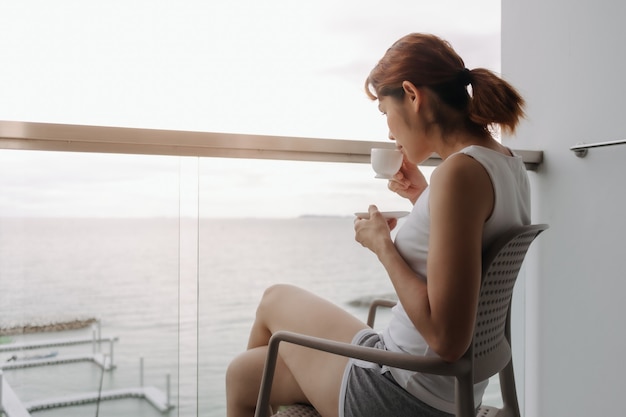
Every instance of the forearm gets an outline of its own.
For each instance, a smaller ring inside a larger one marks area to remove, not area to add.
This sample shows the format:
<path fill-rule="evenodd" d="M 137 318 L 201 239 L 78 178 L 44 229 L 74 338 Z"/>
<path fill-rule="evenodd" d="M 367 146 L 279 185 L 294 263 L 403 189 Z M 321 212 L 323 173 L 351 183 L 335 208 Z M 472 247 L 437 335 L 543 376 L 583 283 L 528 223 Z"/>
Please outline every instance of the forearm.
<path fill-rule="evenodd" d="M 413 324 L 422 335 L 428 342 L 429 335 L 433 333 L 434 325 L 428 294 L 427 285 L 425 279 L 417 275 L 409 266 L 399 253 L 392 241 L 390 241 L 376 252 L 379 260 L 385 269 L 403 307 Z"/>
<path fill-rule="evenodd" d="M 446 334 L 447 325 L 442 326 L 438 321 L 445 320 L 445 315 L 437 317 L 433 313 L 431 296 L 425 279 L 418 276 L 406 262 L 397 250 L 391 238 L 387 224 L 382 216 L 375 206 L 370 206 L 369 211 L 370 219 L 357 219 L 355 222 L 356 240 L 375 254 L 385 269 L 410 320 L 431 347 L 437 346 L 442 336 Z"/>
<path fill-rule="evenodd" d="M 466 351 L 468 340 L 464 332 L 459 327 L 461 320 L 454 319 L 453 315 L 445 313 L 445 309 L 435 309 L 429 287 L 425 279 L 415 273 L 397 251 L 393 242 L 389 242 L 376 252 L 379 260 L 386 270 L 401 303 L 408 317 L 432 350 L 445 360 L 451 362 L 455 361 Z"/>

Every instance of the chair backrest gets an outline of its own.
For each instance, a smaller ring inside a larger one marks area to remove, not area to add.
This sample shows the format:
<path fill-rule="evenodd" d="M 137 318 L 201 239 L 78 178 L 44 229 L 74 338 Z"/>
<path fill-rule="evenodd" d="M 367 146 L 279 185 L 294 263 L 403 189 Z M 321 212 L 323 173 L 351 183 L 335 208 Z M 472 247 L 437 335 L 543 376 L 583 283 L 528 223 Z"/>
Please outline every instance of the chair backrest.
<path fill-rule="evenodd" d="M 539 234 L 548 228 L 546 224 L 514 227 L 501 236 L 483 253 L 482 280 L 474 334 L 470 347 L 461 359 L 454 363 L 434 362 L 423 363 L 423 357 L 413 357 L 409 354 L 403 364 L 409 369 L 436 374 L 443 369 L 442 375 L 454 375 L 456 379 L 456 416 L 476 416 L 476 410 L 474 402 L 474 383 L 484 381 L 499 372 L 503 404 L 500 410 L 490 407 L 480 407 L 479 416 L 520 417 L 511 358 L 510 335 L 510 307 L 513 289 L 518 274 L 530 245 Z M 326 341 L 333 346 L 321 347 L 320 341 L 306 336 L 291 334 L 289 338 L 279 332 L 271 338 L 276 343 L 270 343 L 270 347 L 257 408 L 257 415 L 263 415 L 267 407 L 276 358 L 278 354 L 278 343 L 283 340 L 348 356 L 355 353 L 347 347 L 337 347 L 338 342 Z M 381 351 L 360 358 L 378 363 L 384 358 L 398 353 Z M 388 301 L 381 303 L 374 303 L 367 321 L 373 323 L 374 312 L 377 305 L 389 306 L 394 303 Z M 302 407 L 288 409 L 287 413 L 278 415 L 292 416 L 309 415 L 297 413 Z M 416 369 L 410 367 L 418 362 Z M 315 410 L 306 406 L 304 410 Z M 401 363 L 396 356 L 395 363 Z M 301 339 L 299 343 L 294 339 Z"/>
<path fill-rule="evenodd" d="M 510 335 L 510 306 L 514 285 L 528 249 L 535 238 L 549 226 L 542 224 L 514 227 L 496 240 L 483 254 L 483 266 L 482 281 L 473 340 L 469 354 L 473 355 L 474 367 L 474 373 L 473 378 L 475 382 L 480 382 L 496 374 L 507 365 L 511 358 Z"/>

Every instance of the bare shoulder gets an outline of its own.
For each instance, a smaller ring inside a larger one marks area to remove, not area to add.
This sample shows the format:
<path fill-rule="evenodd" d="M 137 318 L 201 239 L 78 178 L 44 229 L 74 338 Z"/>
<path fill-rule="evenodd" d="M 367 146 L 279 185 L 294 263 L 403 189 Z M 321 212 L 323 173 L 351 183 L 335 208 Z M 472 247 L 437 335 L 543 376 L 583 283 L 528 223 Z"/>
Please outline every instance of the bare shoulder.
<path fill-rule="evenodd" d="M 491 186 L 491 181 L 484 167 L 474 158 L 465 154 L 459 153 L 451 156 L 444 160 L 434 171 L 431 177 L 431 182 L 438 183 L 444 183 L 448 185 L 468 185 L 472 184 L 479 185 L 487 185 Z"/>
<path fill-rule="evenodd" d="M 448 208 L 454 210 L 460 208 L 466 210 L 470 208 L 477 210 L 476 214 L 482 217 L 479 212 L 488 217 L 493 207 L 494 199 L 493 186 L 489 175 L 481 163 L 468 155 L 462 154 L 454 154 L 442 162 L 433 173 L 431 177 L 431 202 L 437 205 L 442 204 L 449 206 Z"/>

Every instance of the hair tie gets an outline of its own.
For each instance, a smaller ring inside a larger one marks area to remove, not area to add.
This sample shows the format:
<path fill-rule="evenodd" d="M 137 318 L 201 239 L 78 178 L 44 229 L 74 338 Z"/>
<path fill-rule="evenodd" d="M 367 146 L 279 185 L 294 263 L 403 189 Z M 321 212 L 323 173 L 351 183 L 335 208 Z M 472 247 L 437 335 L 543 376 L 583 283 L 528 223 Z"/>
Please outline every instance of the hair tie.
<path fill-rule="evenodd" d="M 464 86 L 468 86 L 471 82 L 471 71 L 467 68 L 463 68 L 465 69 L 460 70 L 457 76 L 457 78 L 458 82 Z"/>

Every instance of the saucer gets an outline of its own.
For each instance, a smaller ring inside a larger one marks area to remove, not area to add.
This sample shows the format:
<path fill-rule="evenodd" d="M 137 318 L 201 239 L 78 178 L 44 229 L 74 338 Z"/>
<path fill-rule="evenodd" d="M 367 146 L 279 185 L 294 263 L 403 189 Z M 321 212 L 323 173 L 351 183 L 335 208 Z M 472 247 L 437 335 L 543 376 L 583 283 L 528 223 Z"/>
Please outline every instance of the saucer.
<path fill-rule="evenodd" d="M 411 212 L 405 211 L 383 211 L 381 213 L 385 219 L 390 219 L 394 218 L 398 219 L 406 216 Z M 357 212 L 353 214 L 356 215 L 354 216 L 364 219 L 369 219 L 369 213 L 367 212 Z"/>

